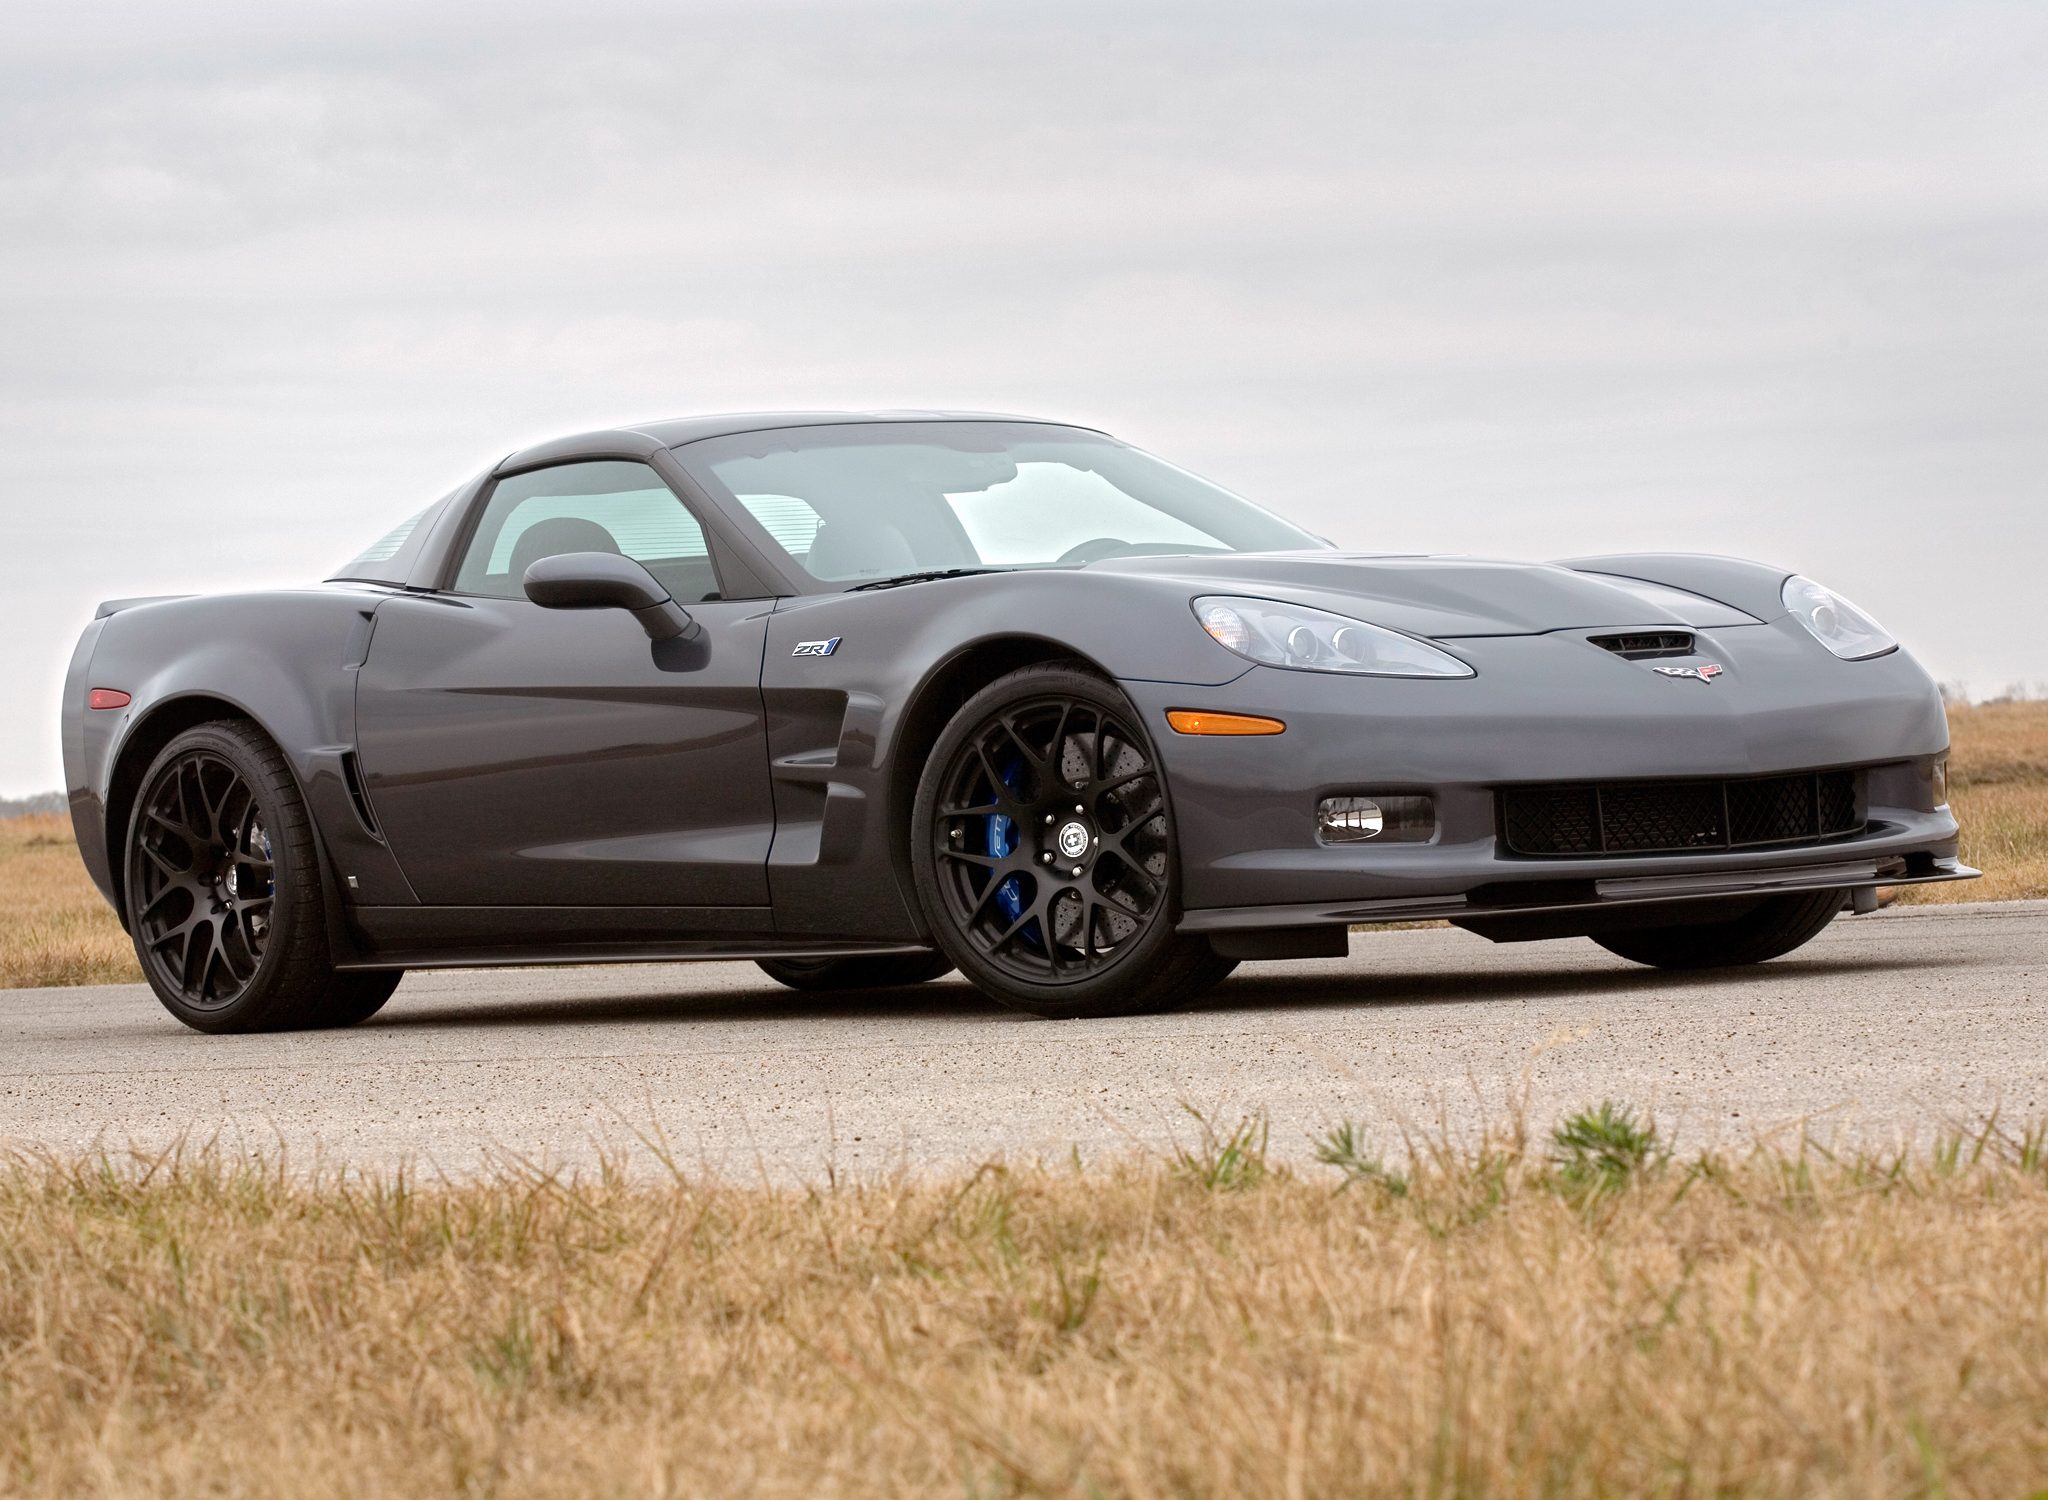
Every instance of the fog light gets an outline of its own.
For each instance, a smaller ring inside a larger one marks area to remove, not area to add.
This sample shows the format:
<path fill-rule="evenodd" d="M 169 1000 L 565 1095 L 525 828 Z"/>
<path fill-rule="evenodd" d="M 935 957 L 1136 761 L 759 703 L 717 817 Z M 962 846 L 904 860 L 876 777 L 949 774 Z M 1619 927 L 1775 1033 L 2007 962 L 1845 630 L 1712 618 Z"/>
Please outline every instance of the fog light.
<path fill-rule="evenodd" d="M 1426 795 L 1334 796 L 1321 801 L 1318 814 L 1318 837 L 1325 844 L 1373 842 L 1429 842 L 1435 831 L 1433 800 Z"/>

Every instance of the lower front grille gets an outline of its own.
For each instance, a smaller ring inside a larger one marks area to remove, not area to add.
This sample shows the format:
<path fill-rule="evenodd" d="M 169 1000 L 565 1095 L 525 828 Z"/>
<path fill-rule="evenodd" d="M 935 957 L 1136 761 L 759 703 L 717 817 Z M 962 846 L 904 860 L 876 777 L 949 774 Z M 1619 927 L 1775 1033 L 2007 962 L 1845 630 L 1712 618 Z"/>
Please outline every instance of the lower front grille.
<path fill-rule="evenodd" d="M 1538 856 L 1578 856 L 1620 853 L 1690 852 L 1809 843 L 1861 833 L 1865 826 L 1865 799 L 1860 771 L 1833 770 L 1744 779 L 1598 783 L 1505 789 L 1499 793 L 1500 835 L 1513 853 Z"/>

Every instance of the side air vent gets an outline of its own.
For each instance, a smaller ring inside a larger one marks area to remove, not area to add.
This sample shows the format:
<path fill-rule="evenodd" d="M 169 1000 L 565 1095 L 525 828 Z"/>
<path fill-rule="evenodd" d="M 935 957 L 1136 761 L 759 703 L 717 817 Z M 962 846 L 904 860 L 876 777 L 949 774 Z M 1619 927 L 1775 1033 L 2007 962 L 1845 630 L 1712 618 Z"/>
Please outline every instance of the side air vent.
<path fill-rule="evenodd" d="M 352 806 L 363 828 L 371 837 L 382 841 L 382 837 L 370 805 L 356 752 L 352 750 L 343 753 L 341 760 L 343 777 Z"/>
<path fill-rule="evenodd" d="M 1625 659 L 1637 660 L 1690 655 L 1695 651 L 1694 634 L 1684 631 L 1645 631 L 1591 636 L 1592 643 Z"/>

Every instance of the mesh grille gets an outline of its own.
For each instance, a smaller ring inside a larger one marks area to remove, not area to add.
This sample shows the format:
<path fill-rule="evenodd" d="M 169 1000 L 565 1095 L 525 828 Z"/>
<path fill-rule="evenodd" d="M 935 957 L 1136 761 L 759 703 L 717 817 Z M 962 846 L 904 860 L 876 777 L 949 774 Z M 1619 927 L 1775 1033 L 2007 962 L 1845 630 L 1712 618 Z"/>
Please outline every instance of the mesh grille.
<path fill-rule="evenodd" d="M 1731 783 L 1728 789 L 1731 842 L 1741 844 L 1776 841 L 1797 835 L 1798 830 L 1817 831 L 1815 777 L 1802 776 L 1773 778 L 1761 781 Z"/>
<path fill-rule="evenodd" d="M 1677 852 L 1807 843 L 1858 833 L 1865 827 L 1860 772 L 1838 770 L 1726 781 L 1631 782 L 1506 789 L 1500 793 L 1501 828 L 1506 846 L 1517 854 L 1549 856 L 1647 852 Z"/>
<path fill-rule="evenodd" d="M 1598 852 L 1600 847 L 1598 831 L 1599 819 L 1596 794 L 1591 787 L 1538 788 L 1504 795 L 1504 820 L 1509 846 L 1519 851 L 1569 854 Z"/>
<path fill-rule="evenodd" d="M 1599 796 L 1602 842 L 1607 850 L 1689 849 L 1723 847 L 1729 842 L 1720 787 L 1713 783 L 1674 783 L 1661 785 L 1622 785 L 1602 788 Z"/>
<path fill-rule="evenodd" d="M 1816 778 L 1821 826 L 1826 833 L 1861 831 L 1866 820 L 1861 809 L 1860 778 L 1852 772 L 1822 773 Z"/>

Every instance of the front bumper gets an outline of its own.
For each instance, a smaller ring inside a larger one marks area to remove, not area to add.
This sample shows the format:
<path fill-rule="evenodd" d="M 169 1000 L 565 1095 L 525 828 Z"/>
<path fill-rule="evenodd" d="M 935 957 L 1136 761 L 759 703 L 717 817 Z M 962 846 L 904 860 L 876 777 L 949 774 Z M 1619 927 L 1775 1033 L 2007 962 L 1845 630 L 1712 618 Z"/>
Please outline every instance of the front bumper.
<path fill-rule="evenodd" d="M 1724 901 L 1818 889 L 1853 890 L 1978 878 L 1981 873 L 1953 857 L 1924 851 L 1861 858 L 1860 840 L 1796 853 L 1827 856 L 1802 863 L 1778 863 L 1734 870 L 1719 861 L 1710 869 L 1650 873 L 1634 865 L 1619 873 L 1525 882 L 1480 882 L 1468 891 L 1379 897 L 1350 901 L 1203 909 L 1185 912 L 1178 930 L 1194 933 L 1256 932 L 1327 926 L 1447 919 L 1507 933 L 1518 931 L 1507 919 L 1532 917 L 1584 919 L 1589 932 L 1601 925 L 1601 914 L 1622 909 L 1702 901 Z M 1543 928 L 1525 929 L 1530 936 L 1566 935 L 1577 922 L 1558 920 Z"/>
<path fill-rule="evenodd" d="M 1863 887 L 1970 878 L 1977 873 L 1956 861 L 1956 820 L 1935 798 L 1931 767 L 1947 752 L 1947 726 L 1933 682 L 1905 652 L 1854 664 L 1834 661 L 1789 622 L 1696 632 L 1726 673 L 1711 684 L 1659 676 L 1568 633 L 1447 642 L 1476 667 L 1476 678 L 1444 681 L 1350 678 L 1256 667 L 1223 687 L 1125 682 L 1153 734 L 1172 794 L 1181 858 L 1183 931 L 1217 932 L 1436 918 L 1476 918 L 1736 898 L 1798 889 Z M 1512 785 L 1751 777 L 1847 766 L 1863 772 L 1868 817 L 1864 833 L 1813 844 L 1676 853 L 1530 857 L 1505 850 L 1497 826 L 1498 791 Z M 1421 793 L 1435 799 L 1438 832 L 1429 844 L 1319 843 L 1315 807 L 1327 795 Z M 1177 735 L 1163 723 L 1169 708 L 1260 714 L 1284 720 L 1286 733 L 1252 740 Z"/>

